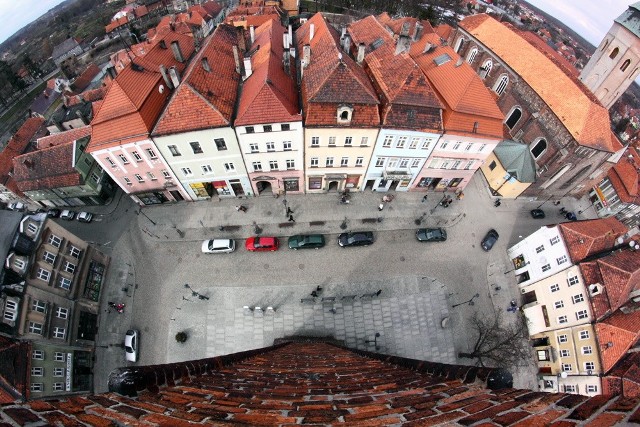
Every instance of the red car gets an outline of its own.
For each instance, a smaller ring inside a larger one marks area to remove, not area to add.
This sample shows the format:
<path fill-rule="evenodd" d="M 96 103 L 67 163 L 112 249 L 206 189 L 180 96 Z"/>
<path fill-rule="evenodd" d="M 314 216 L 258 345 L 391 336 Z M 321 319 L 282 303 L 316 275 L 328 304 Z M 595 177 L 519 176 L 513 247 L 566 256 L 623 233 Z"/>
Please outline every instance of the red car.
<path fill-rule="evenodd" d="M 246 240 L 245 246 L 248 251 L 274 251 L 278 250 L 279 244 L 279 240 L 275 237 L 266 237 L 262 236 L 260 237 L 251 237 Z"/>

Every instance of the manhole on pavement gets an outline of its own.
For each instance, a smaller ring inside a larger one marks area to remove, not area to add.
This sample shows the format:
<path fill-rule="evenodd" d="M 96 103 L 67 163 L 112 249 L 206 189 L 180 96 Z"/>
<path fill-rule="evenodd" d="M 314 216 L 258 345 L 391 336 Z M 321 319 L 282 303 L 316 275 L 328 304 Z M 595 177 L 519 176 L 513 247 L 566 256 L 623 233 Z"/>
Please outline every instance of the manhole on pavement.
<path fill-rule="evenodd" d="M 303 264 L 299 264 L 298 268 L 301 270 L 303 270 L 305 267 L 305 265 Z"/>

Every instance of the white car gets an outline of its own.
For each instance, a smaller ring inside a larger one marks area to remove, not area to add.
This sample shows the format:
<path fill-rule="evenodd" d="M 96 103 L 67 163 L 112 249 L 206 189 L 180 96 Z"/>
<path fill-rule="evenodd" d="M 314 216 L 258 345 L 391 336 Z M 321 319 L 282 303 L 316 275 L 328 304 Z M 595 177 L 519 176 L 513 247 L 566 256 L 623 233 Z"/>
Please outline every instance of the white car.
<path fill-rule="evenodd" d="M 230 253 L 235 251 L 236 247 L 235 241 L 232 239 L 213 239 L 202 242 L 201 248 L 203 253 Z"/>
<path fill-rule="evenodd" d="M 81 213 L 80 211 L 76 217 L 76 219 L 80 222 L 88 223 L 92 221 L 93 215 L 92 213 L 82 211 Z"/>
<path fill-rule="evenodd" d="M 67 220 L 73 220 L 75 216 L 75 212 L 70 210 L 63 210 L 60 215 L 59 218 Z"/>
<path fill-rule="evenodd" d="M 130 362 L 136 362 L 138 357 L 139 335 L 139 331 L 134 329 L 126 331 L 124 344 L 126 360 Z"/>
<path fill-rule="evenodd" d="M 15 202 L 10 204 L 6 207 L 10 210 L 15 211 L 22 211 L 25 209 L 25 205 L 23 203 L 19 202 Z"/>

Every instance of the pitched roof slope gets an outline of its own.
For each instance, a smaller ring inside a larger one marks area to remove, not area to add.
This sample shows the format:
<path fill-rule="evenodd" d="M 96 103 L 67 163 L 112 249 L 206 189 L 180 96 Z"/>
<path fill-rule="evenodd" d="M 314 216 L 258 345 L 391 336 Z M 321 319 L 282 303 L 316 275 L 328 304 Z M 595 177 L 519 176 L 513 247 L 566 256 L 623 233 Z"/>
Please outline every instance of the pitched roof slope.
<path fill-rule="evenodd" d="M 395 43 L 393 36 L 387 31 L 379 20 L 372 15 L 370 15 L 362 19 L 350 23 L 348 27 L 348 32 L 351 37 L 353 44 L 357 47 L 360 43 L 364 43 L 365 47 L 365 53 L 369 53 L 383 45 Z M 357 51 L 352 53 L 356 55 Z"/>
<path fill-rule="evenodd" d="M 466 17 L 459 25 L 493 52 L 522 78 L 540 97 L 550 108 L 577 142 L 582 145 L 601 150 L 612 152 L 608 111 L 588 94 L 588 90 L 580 83 L 568 75 L 552 61 L 512 29 L 485 14 L 480 14 Z"/>
<path fill-rule="evenodd" d="M 19 156 L 13 159 L 14 169 L 14 177 L 20 190 L 24 192 L 42 189 L 50 189 L 82 185 L 81 175 L 73 166 L 75 153 L 73 140 L 65 143 Z"/>
<path fill-rule="evenodd" d="M 58 145 L 79 139 L 91 135 L 91 126 L 83 126 L 83 127 L 72 129 L 54 134 L 44 137 L 37 139 L 37 148 L 40 149 L 46 148 Z"/>
<path fill-rule="evenodd" d="M 640 353 L 634 352 L 625 354 L 609 373 L 609 374 L 602 379 L 602 393 L 609 395 L 621 395 L 625 397 L 634 398 L 640 397 Z"/>
<path fill-rule="evenodd" d="M 233 46 L 238 45 L 241 34 L 240 29 L 221 23 L 211 35 L 206 38 L 201 49 L 191 63 L 182 82 L 172 97 L 153 130 L 153 135 L 164 135 L 216 127 L 230 126 L 240 77 L 235 70 L 235 62 L 233 52 Z M 207 63 L 210 71 L 206 70 Z M 205 65 L 202 59 L 206 58 Z"/>
<path fill-rule="evenodd" d="M 0 404 L 4 405 L 28 398 L 29 394 L 27 373 L 30 365 L 30 356 L 31 342 L 21 342 L 0 336 Z"/>
<path fill-rule="evenodd" d="M 639 171 L 640 163 L 640 156 L 634 147 L 628 147 L 626 154 L 609 170 L 608 177 L 618 196 L 622 202 L 629 203 L 640 204 L 640 196 L 639 187 L 640 175 Z"/>
<path fill-rule="evenodd" d="M 612 316 L 601 322 L 597 322 L 595 326 L 596 332 L 600 346 L 600 354 L 603 372 L 607 373 L 625 354 L 640 338 L 640 310 L 627 314 L 617 310 Z"/>
<path fill-rule="evenodd" d="M 302 120 L 297 100 L 298 96 L 293 78 L 285 72 L 282 61 L 284 52 L 283 39 L 285 28 L 275 20 L 270 20 L 255 29 L 255 39 L 250 51 L 258 49 L 251 58 L 253 74 L 243 82 L 235 125 L 277 122 L 289 122 Z M 294 59 L 290 57 L 290 64 L 295 63 Z M 293 64 L 290 69 L 294 69 Z"/>
<path fill-rule="evenodd" d="M 89 152 L 118 145 L 123 142 L 140 140 L 146 138 L 155 124 L 171 93 L 167 87 L 160 72 L 160 66 L 164 65 L 168 69 L 173 66 L 181 73 L 185 69 L 187 62 L 194 50 L 193 38 L 174 32 L 170 32 L 163 37 L 164 43 L 157 43 L 143 56 L 137 58 L 122 71 L 111 84 L 105 98 L 92 122 L 92 139 L 87 148 Z M 183 63 L 176 60 L 170 45 L 174 41 L 178 42 L 184 59 Z"/>
<path fill-rule="evenodd" d="M 573 263 L 578 263 L 591 255 L 613 248 L 616 243 L 616 239 L 628 231 L 627 227 L 614 217 L 605 218 L 562 223 L 558 225 L 571 259 Z"/>
<path fill-rule="evenodd" d="M 611 309 L 615 310 L 625 304 L 629 299 L 632 292 L 640 290 L 640 253 L 629 250 L 622 250 L 611 255 L 597 260 L 598 265 Z"/>
<path fill-rule="evenodd" d="M 12 191 L 19 192 L 14 180 L 10 173 L 13 168 L 13 158 L 22 154 L 27 150 L 29 144 L 39 132 L 43 132 L 45 121 L 43 118 L 31 117 L 26 120 L 12 137 L 4 148 L 0 153 L 0 183 L 4 185 Z"/>

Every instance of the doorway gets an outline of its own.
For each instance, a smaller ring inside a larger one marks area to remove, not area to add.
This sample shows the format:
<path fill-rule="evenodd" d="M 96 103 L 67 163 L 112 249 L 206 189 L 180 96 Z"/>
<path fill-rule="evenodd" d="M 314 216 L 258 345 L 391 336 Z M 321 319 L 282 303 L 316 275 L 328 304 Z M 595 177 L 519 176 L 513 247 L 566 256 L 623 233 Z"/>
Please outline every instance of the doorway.
<path fill-rule="evenodd" d="M 230 182 L 230 183 L 232 190 L 236 197 L 245 195 L 244 194 L 244 190 L 242 186 L 239 182 Z"/>
<path fill-rule="evenodd" d="M 175 201 L 183 201 L 184 199 L 184 198 L 180 192 L 176 190 L 171 190 L 173 191 L 170 191 L 171 196 L 173 197 Z"/>
<path fill-rule="evenodd" d="M 338 192 L 339 183 L 336 181 L 330 181 L 328 187 L 327 192 Z"/>
<path fill-rule="evenodd" d="M 256 184 L 256 188 L 258 195 L 262 195 L 264 193 L 272 193 L 272 189 L 271 184 L 269 181 L 258 181 Z"/>
<path fill-rule="evenodd" d="M 371 190 L 373 191 L 375 183 L 375 179 L 371 179 L 373 180 L 367 180 L 365 186 L 365 190 Z"/>

